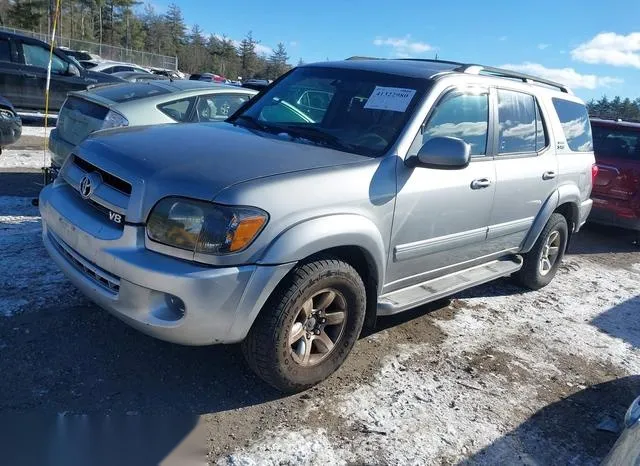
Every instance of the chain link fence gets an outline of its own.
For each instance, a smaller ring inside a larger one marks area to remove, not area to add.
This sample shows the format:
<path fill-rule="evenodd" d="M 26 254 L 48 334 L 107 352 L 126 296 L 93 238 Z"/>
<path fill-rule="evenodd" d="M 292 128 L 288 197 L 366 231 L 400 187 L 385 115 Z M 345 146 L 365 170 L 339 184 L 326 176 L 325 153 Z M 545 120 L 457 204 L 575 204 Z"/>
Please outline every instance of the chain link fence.
<path fill-rule="evenodd" d="M 174 70 L 178 70 L 178 61 L 176 56 L 168 56 L 97 43 L 81 40 L 62 37 L 56 37 L 56 47 L 67 47 L 74 50 L 85 51 L 90 53 L 99 55 L 102 59 L 123 62 L 133 63 L 145 67 L 153 67 Z M 5 32 L 14 33 L 36 38 L 49 44 L 50 37 L 46 34 L 38 33 L 14 28 L 0 27 L 0 30 Z"/>

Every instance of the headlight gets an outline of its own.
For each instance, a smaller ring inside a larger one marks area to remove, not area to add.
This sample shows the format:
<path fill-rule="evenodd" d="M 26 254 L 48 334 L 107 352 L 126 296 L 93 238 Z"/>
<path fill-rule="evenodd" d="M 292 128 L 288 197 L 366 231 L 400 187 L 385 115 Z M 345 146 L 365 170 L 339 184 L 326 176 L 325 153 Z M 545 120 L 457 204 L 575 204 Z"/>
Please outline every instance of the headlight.
<path fill-rule="evenodd" d="M 635 399 L 628 410 L 625 417 L 625 424 L 628 429 L 640 422 L 640 397 Z"/>
<path fill-rule="evenodd" d="M 166 198 L 157 203 L 149 217 L 147 224 L 147 235 L 151 240 L 178 248 L 204 254 L 221 255 L 240 251 L 249 246 L 267 224 L 268 216 L 263 210 L 251 207 L 233 207 L 213 204 L 208 202 L 178 198 Z"/>
<path fill-rule="evenodd" d="M 118 113 L 114 111 L 110 110 L 105 117 L 101 129 L 106 129 L 126 126 L 130 125 L 128 121 L 125 117 Z"/>

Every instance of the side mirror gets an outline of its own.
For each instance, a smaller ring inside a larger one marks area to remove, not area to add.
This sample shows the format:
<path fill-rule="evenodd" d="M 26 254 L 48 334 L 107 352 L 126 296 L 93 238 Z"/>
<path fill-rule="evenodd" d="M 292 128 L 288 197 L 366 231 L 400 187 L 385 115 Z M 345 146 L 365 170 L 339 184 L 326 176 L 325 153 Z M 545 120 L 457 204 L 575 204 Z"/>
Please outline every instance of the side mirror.
<path fill-rule="evenodd" d="M 67 74 L 71 76 L 80 76 L 80 71 L 77 66 L 72 63 L 70 63 L 68 68 L 67 70 Z"/>
<path fill-rule="evenodd" d="M 461 169 L 467 167 L 470 161 L 470 145 L 458 138 L 450 137 L 434 137 L 430 139 L 421 147 L 416 156 L 407 159 L 409 166 L 442 169 Z"/>

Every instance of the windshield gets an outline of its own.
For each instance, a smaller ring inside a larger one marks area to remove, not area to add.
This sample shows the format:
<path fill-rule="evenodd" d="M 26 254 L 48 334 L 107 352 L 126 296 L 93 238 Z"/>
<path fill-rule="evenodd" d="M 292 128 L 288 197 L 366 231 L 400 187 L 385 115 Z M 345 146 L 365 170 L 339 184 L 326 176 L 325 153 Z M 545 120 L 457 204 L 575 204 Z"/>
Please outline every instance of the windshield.
<path fill-rule="evenodd" d="M 321 144 L 337 149 L 369 156 L 378 156 L 386 152 L 395 141 L 424 95 L 429 82 L 424 79 L 410 78 L 368 71 L 315 67 L 302 67 L 294 70 L 240 114 L 234 115 L 229 121 L 276 134 L 283 133 L 297 142 Z"/>

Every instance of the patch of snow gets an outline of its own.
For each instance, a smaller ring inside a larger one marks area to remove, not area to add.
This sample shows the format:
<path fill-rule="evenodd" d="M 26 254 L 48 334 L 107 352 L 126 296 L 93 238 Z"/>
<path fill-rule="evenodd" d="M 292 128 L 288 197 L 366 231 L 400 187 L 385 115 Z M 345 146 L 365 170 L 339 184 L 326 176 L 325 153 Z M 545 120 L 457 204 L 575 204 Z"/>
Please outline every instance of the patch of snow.
<path fill-rule="evenodd" d="M 324 430 L 302 430 L 304 431 L 289 432 L 283 431 L 269 434 L 267 439 L 246 450 L 232 454 L 217 460 L 216 464 L 220 466 L 304 465 L 346 465 L 341 453 L 332 446 Z"/>
<path fill-rule="evenodd" d="M 601 461 L 565 439 L 563 443 L 545 434 L 536 422 L 525 422 L 548 404 L 541 381 L 555 378 L 568 387 L 580 387 L 583 381 L 570 379 L 558 365 L 564 360 L 583 360 L 601 366 L 609 364 L 626 374 L 640 374 L 640 327 L 637 316 L 640 286 L 634 273 L 605 266 L 582 257 L 572 256 L 566 259 L 554 281 L 542 290 L 528 293 L 503 279 L 459 294 L 461 305 L 452 320 L 431 319 L 448 335 L 438 349 L 429 344 L 400 345 L 396 354 L 388 356 L 373 381 L 316 402 L 314 408 L 332 411 L 356 436 L 349 442 L 335 432 L 321 433 L 323 448 L 339 459 L 358 464 L 452 464 L 464 461 L 477 464 L 596 464 Z M 259 464 L 263 454 L 276 450 L 280 456 L 269 456 L 267 463 L 305 464 L 305 457 L 296 457 L 296 452 L 312 450 L 321 431 L 306 432 L 281 428 L 275 438 L 270 436 L 234 453 L 230 458 L 252 458 L 257 462 L 220 464 Z M 500 368 L 478 371 L 477 367 L 489 363 L 479 362 L 472 357 L 490 361 L 496 358 L 492 352 L 501 356 Z"/>
<path fill-rule="evenodd" d="M 43 245 L 41 237 L 42 231 L 38 209 L 31 205 L 31 198 L 0 196 L 0 268 L 0 303 L 0 316 L 9 317 L 23 310 L 34 310 L 62 299 L 68 302 L 79 298 L 79 294 L 49 257 Z"/>
<path fill-rule="evenodd" d="M 51 122 L 50 123 L 45 132 L 44 126 L 24 126 L 23 124 L 22 131 L 22 136 L 39 136 L 43 138 L 49 137 L 51 131 L 55 126 L 55 121 Z"/>
<path fill-rule="evenodd" d="M 39 169 L 45 166 L 51 166 L 51 159 L 49 151 L 45 155 L 44 150 L 38 149 L 4 149 L 0 155 L 0 168 L 30 168 Z"/>

